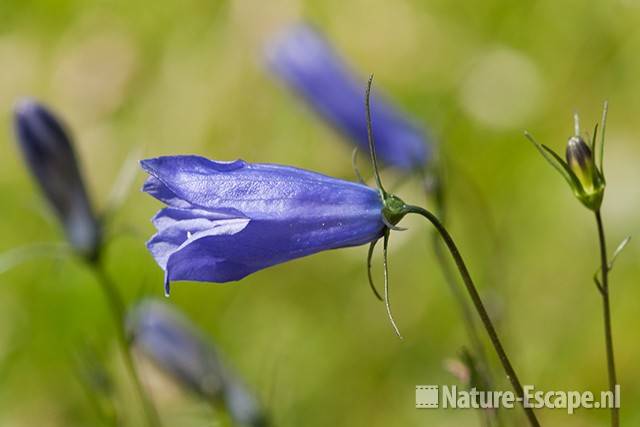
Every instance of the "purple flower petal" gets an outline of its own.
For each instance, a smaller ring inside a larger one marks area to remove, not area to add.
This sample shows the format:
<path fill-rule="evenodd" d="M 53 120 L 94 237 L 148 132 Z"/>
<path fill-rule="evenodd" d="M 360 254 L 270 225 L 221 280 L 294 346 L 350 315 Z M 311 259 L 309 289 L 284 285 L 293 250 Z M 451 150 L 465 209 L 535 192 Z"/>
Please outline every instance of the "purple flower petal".
<path fill-rule="evenodd" d="M 162 194 L 162 199 L 188 208 L 169 207 L 162 210 L 152 220 L 158 231 L 148 243 L 148 248 L 165 273 L 167 293 L 170 281 L 188 280 L 197 281 L 224 282 L 238 280 L 254 272 L 270 266 L 325 250 L 364 244 L 378 239 L 383 234 L 382 202 L 377 191 L 366 186 L 291 167 L 268 164 L 252 164 L 241 161 L 228 163 L 211 161 L 198 156 L 177 156 L 149 159 L 141 162 L 143 168 L 152 175 L 152 195 Z"/>
<path fill-rule="evenodd" d="M 143 186 L 142 191 L 147 193 L 171 207 L 181 208 L 188 208 L 192 207 L 191 204 L 179 198 L 159 180 L 153 176 L 149 176 Z"/>
<path fill-rule="evenodd" d="M 340 208 L 347 214 L 349 210 L 368 204 L 378 207 L 379 203 L 378 193 L 369 187 L 292 167 L 268 164 L 249 164 L 240 160 L 233 162 L 218 162 L 195 156 L 168 156 L 141 161 L 142 167 L 165 186 L 168 192 L 176 196 L 171 201 L 175 203 L 176 198 L 192 206 L 207 209 L 233 209 L 251 218 L 304 215 L 312 214 L 318 217 L 325 215 L 334 216 Z"/>
<path fill-rule="evenodd" d="M 229 215 L 199 210 L 183 210 L 172 208 L 167 208 L 160 211 L 153 219 L 154 225 L 158 228 L 158 232 L 147 243 L 147 247 L 160 267 L 167 272 L 165 282 L 165 293 L 169 294 L 170 290 L 169 285 L 170 276 L 167 266 L 169 260 L 172 255 L 202 238 L 209 236 L 232 234 L 237 233 L 247 226 L 250 220 L 246 218 L 234 218 Z"/>
<path fill-rule="evenodd" d="M 381 237 L 382 231 L 380 224 L 375 221 L 367 222 L 354 218 L 349 219 L 332 219 L 320 224 L 315 221 L 291 223 L 287 221 L 269 220 L 253 220 L 242 230 L 234 234 L 225 234 L 203 235 L 203 238 L 194 239 L 188 244 L 184 244 L 169 257 L 167 267 L 168 280 L 210 281 L 220 283 L 239 280 L 252 273 L 271 266 L 325 250 L 361 245 Z"/>

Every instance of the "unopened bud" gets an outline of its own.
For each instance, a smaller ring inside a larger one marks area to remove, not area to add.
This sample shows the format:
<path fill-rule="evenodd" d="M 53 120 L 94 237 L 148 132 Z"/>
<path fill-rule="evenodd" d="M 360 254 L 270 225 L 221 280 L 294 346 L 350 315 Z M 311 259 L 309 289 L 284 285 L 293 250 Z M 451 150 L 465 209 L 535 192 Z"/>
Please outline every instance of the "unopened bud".
<path fill-rule="evenodd" d="M 74 249 L 88 258 L 93 258 L 97 255 L 100 243 L 100 231 L 99 222 L 94 214 L 83 182 L 70 138 L 60 121 L 44 106 L 32 100 L 26 99 L 19 102 L 15 107 L 14 126 L 17 141 L 31 173 L 57 216 L 63 225 L 68 240 Z"/>
<path fill-rule="evenodd" d="M 591 149 L 581 136 L 573 136 L 568 140 L 566 152 L 566 160 L 569 167 L 574 174 L 580 184 L 581 188 L 576 190 L 576 194 L 582 203 L 589 208 L 593 210 L 598 210 L 602 202 L 604 187 L 604 182 L 595 164 Z"/>

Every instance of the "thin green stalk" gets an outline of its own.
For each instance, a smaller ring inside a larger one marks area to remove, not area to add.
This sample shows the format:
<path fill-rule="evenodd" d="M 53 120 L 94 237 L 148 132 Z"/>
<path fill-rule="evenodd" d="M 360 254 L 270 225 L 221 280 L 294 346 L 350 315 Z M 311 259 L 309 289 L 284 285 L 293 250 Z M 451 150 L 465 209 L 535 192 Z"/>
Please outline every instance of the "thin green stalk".
<path fill-rule="evenodd" d="M 606 242 L 604 228 L 600 210 L 597 210 L 595 216 L 597 225 L 600 250 L 602 282 L 598 285 L 602 297 L 605 339 L 606 353 L 608 375 L 609 389 L 615 397 L 615 388 L 617 384 L 612 332 L 608 274 L 610 270 L 607 255 Z M 611 427 L 619 427 L 619 408 L 617 408 L 614 401 L 611 410 Z"/>
<path fill-rule="evenodd" d="M 503 347 L 491 320 L 486 310 L 463 259 L 452 237 L 437 217 L 430 212 L 420 207 L 414 206 L 407 206 L 405 212 L 418 214 L 430 221 L 440 234 L 451 254 L 457 266 L 470 297 L 479 315 L 508 378 L 515 392 L 531 426 L 536 427 L 540 426 L 539 422 L 531 407 L 525 404 L 525 400 L 523 388 L 519 379 Z"/>
<path fill-rule="evenodd" d="M 115 285 L 105 270 L 101 262 L 98 260 L 92 264 L 93 269 L 106 298 L 108 303 L 116 331 L 117 340 L 121 351 L 130 377 L 133 381 L 136 392 L 142 404 L 146 418 L 149 427 L 160 427 L 161 425 L 158 413 L 146 392 L 143 386 L 133 360 L 131 353 L 129 342 L 127 338 L 124 324 L 126 312 L 125 305 Z"/>
<path fill-rule="evenodd" d="M 437 230 L 431 234 L 432 239 L 431 244 L 443 277 L 445 282 L 450 290 L 460 310 L 468 337 L 473 351 L 480 363 L 482 373 L 487 381 L 490 382 L 488 364 L 484 347 L 478 333 L 471 309 L 462 292 L 459 283 L 455 278 L 452 270 L 443 250 L 444 249 Z M 443 225 L 446 223 L 446 204 L 441 184 L 437 181 L 434 195 L 435 211 Z"/>
<path fill-rule="evenodd" d="M 475 324 L 473 320 L 472 312 L 460 289 L 446 258 L 438 233 L 432 233 L 432 243 L 434 252 L 442 274 L 460 310 L 463 321 L 473 352 L 477 357 L 484 371 L 487 369 L 487 364 L 486 355 Z"/>
<path fill-rule="evenodd" d="M 94 411 L 100 419 L 100 424 L 104 426 L 116 427 L 120 426 L 117 415 L 114 411 L 109 411 L 104 408 L 102 403 L 97 395 L 95 390 L 90 387 L 84 380 L 80 379 L 79 381 L 85 392 L 85 396 L 92 407 Z"/>
<path fill-rule="evenodd" d="M 491 388 L 493 384 L 489 365 L 484 346 L 479 336 L 477 326 L 474 320 L 472 310 L 464 295 L 459 283 L 455 277 L 445 253 L 443 243 L 437 230 L 434 230 L 431 234 L 431 245 L 444 280 L 453 296 L 461 315 L 470 344 L 473 353 L 477 359 L 478 363 L 477 367 L 483 383 L 481 386 Z M 434 201 L 436 215 L 443 224 L 446 224 L 447 208 L 445 196 L 440 178 L 436 178 L 433 191 L 426 191 L 428 197 L 432 192 Z M 483 411 L 481 418 L 485 425 L 491 426 L 494 420 L 496 425 L 501 425 L 500 419 L 496 407 L 495 412 Z M 426 173 L 422 171 L 423 181 L 426 181 Z"/>
<path fill-rule="evenodd" d="M 432 247 L 445 282 L 453 295 L 454 299 L 458 305 L 473 353 L 476 356 L 479 363 L 478 369 L 484 383 L 480 386 L 492 387 L 486 355 L 474 321 L 471 310 L 458 283 L 455 278 L 446 258 L 442 243 L 437 232 L 432 233 Z M 485 409 L 480 409 L 481 414 L 480 418 L 485 426 L 491 426 L 495 417 L 496 424 L 499 425 L 497 411 L 493 415 Z"/>

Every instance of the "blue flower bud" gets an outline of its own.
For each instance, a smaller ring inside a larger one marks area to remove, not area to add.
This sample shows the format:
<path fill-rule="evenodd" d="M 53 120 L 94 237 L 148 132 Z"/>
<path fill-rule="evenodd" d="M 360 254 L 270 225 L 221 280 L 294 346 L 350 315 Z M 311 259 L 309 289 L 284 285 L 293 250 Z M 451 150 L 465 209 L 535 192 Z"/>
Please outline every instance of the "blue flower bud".
<path fill-rule="evenodd" d="M 42 105 L 32 100 L 26 99 L 19 102 L 15 107 L 14 128 L 17 141 L 30 171 L 64 228 L 66 236 L 72 247 L 82 255 L 92 259 L 96 257 L 99 249 L 101 237 L 99 223 L 93 212 L 79 169 L 77 160 L 69 137 L 63 126 L 53 114 Z"/>
<path fill-rule="evenodd" d="M 271 164 L 252 164 L 239 160 L 232 162 L 218 162 L 195 156 L 168 156 L 141 161 L 142 168 L 150 174 L 143 190 L 168 205 L 155 216 L 153 222 L 158 231 L 146 245 L 165 274 L 165 286 L 168 293 L 170 281 L 182 280 L 216 282 L 235 281 L 264 268 L 326 250 L 360 245 L 378 240 L 384 234 L 383 203 L 379 192 L 362 184 L 354 183 L 291 167 Z M 390 220 L 398 220 L 392 212 Z"/>
<path fill-rule="evenodd" d="M 362 95 L 365 85 L 347 66 L 339 55 L 323 37 L 311 27 L 304 25 L 298 25 L 289 29 L 267 46 L 267 62 L 272 71 L 308 102 L 311 107 L 333 126 L 347 136 L 349 140 L 363 150 L 368 152 L 368 142 Z M 387 165 L 408 171 L 423 167 L 429 159 L 429 149 L 425 133 L 413 121 L 383 98 L 372 96 L 371 111 L 373 132 L 376 137 L 376 150 L 381 160 Z"/>
<path fill-rule="evenodd" d="M 128 315 L 128 327 L 135 348 L 184 387 L 212 403 L 222 404 L 236 424 L 243 426 L 267 426 L 265 416 L 253 395 L 249 393 L 240 379 L 222 362 L 219 354 L 211 343 L 200 330 L 181 314 L 168 305 L 158 301 L 146 300 L 135 307 Z"/>

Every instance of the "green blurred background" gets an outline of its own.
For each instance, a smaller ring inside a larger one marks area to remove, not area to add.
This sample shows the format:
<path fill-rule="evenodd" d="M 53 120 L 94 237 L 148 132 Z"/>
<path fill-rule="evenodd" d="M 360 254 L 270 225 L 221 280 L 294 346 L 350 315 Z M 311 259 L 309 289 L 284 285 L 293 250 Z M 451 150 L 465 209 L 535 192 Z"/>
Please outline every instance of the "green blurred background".
<path fill-rule="evenodd" d="M 0 6 L 0 187 L 1 201 L 0 252 L 35 242 L 59 242 L 61 235 L 24 168 L 11 134 L 11 110 L 17 97 L 35 96 L 58 110 L 73 130 L 94 203 L 103 208 L 122 163 L 134 149 L 145 155 L 193 153 L 215 158 L 291 164 L 353 180 L 349 146 L 264 69 L 261 52 L 264 42 L 283 25 L 305 19 L 319 26 L 361 74 L 376 73 L 376 86 L 428 127 L 440 142 L 447 165 L 451 229 L 496 319 L 507 349 L 523 381 L 546 390 L 603 390 L 606 382 L 600 299 L 591 279 L 598 262 L 595 223 L 591 214 L 574 199 L 564 182 L 521 135 L 525 128 L 560 152 L 572 130 L 572 112 L 579 111 L 586 130 L 600 118 L 602 100 L 610 100 L 605 169 L 608 183 L 603 210 L 611 249 L 640 226 L 639 148 L 640 122 L 640 2 L 636 0 L 511 2 L 494 0 L 480 2 L 359 0 L 355 1 L 161 1 L 3 0 Z M 416 410 L 413 403 L 416 384 L 448 384 L 457 382 L 444 366 L 467 342 L 456 308 L 427 244 L 428 224 L 409 218 L 409 232 L 391 236 L 391 281 L 395 314 L 406 340 L 400 341 L 392 332 L 384 310 L 366 286 L 366 247 L 329 252 L 268 269 L 233 285 L 175 283 L 169 302 L 182 309 L 208 333 L 269 408 L 277 426 L 478 425 L 474 411 Z M 95 425 L 94 415 L 70 363 L 78 347 L 89 345 L 122 383 L 122 370 L 114 360 L 116 348 L 105 302 L 91 273 L 77 259 L 48 257 L 30 261 L 0 276 L 0 426 Z M 129 302 L 143 295 L 162 296 L 162 273 L 144 247 L 158 203 L 138 191 L 142 173 L 113 222 L 120 234 L 109 242 L 106 264 Z M 640 424 L 638 353 L 639 249 L 633 240 L 611 274 L 614 330 L 619 379 L 622 386 L 622 423 L 627 426 Z M 192 398 L 149 374 L 154 396 L 168 425 L 219 425 L 214 416 Z M 544 425 L 595 426 L 608 423 L 607 410 L 581 410 L 570 416 L 562 410 L 539 412 Z M 406 201 L 423 203 L 418 184 L 408 183 L 397 190 Z M 513 410 L 514 425 L 525 424 L 518 411 Z M 386 172 L 388 183 L 399 178 Z"/>

